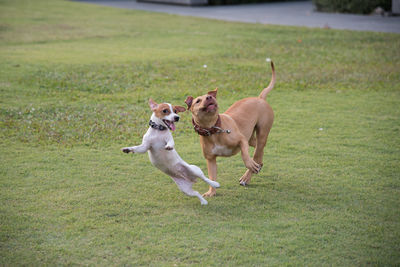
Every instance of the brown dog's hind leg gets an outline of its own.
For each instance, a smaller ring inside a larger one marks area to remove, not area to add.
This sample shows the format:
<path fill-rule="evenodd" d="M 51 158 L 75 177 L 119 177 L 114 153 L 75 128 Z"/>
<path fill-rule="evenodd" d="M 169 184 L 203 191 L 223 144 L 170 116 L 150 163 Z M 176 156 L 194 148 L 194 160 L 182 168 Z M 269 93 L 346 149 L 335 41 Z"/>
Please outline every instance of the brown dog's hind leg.
<path fill-rule="evenodd" d="M 252 135 L 248 143 L 249 143 L 249 146 L 254 147 L 256 147 L 256 142 L 255 131 L 253 131 Z"/>

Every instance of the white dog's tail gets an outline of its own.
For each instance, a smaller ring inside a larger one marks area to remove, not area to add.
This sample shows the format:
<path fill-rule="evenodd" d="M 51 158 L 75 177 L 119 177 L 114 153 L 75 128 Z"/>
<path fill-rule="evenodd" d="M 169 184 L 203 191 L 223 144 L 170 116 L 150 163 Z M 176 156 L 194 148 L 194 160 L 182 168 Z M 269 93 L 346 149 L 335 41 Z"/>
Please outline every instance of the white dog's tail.
<path fill-rule="evenodd" d="M 260 93 L 259 98 L 261 98 L 265 100 L 267 95 L 273 88 L 275 84 L 275 73 L 274 64 L 271 60 L 272 76 L 271 80 L 267 88 L 263 89 L 264 90 Z"/>

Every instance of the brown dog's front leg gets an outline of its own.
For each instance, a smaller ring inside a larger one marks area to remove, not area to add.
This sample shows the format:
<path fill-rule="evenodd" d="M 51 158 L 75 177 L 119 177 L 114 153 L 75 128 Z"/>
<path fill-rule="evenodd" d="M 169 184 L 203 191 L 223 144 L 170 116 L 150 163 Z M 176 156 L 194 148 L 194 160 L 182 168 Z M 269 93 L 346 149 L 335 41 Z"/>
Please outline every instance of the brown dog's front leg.
<path fill-rule="evenodd" d="M 216 157 L 214 157 L 210 159 L 207 159 L 207 166 L 209 179 L 213 180 L 211 181 L 216 181 L 217 177 L 217 170 Z M 216 195 L 216 189 L 210 186 L 209 189 L 210 190 L 202 195 L 205 197 L 211 197 L 215 195 Z"/>
<path fill-rule="evenodd" d="M 253 173 L 257 173 L 259 172 L 261 168 L 260 164 L 256 163 L 250 156 L 248 151 L 249 147 L 248 141 L 244 138 L 242 138 L 240 142 L 241 154 L 243 160 L 246 167 L 247 168 Z"/>

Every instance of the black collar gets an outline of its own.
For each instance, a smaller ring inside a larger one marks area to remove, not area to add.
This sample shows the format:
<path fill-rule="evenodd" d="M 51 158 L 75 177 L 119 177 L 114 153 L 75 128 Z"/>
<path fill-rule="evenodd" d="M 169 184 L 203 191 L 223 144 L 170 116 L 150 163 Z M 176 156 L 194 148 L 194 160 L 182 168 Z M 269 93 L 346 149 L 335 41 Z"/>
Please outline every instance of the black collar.
<path fill-rule="evenodd" d="M 154 129 L 156 129 L 162 131 L 167 130 L 168 128 L 162 125 L 159 125 L 154 122 L 151 120 L 149 122 L 150 127 Z"/>

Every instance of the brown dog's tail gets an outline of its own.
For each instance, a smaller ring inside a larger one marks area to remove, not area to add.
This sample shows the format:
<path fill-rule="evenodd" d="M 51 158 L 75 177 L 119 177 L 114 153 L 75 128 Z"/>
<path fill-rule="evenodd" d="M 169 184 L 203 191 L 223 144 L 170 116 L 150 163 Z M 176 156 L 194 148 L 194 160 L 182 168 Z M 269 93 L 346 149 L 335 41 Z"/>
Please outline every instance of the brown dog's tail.
<path fill-rule="evenodd" d="M 265 100 L 267 95 L 273 88 L 275 84 L 275 73 L 274 64 L 271 60 L 272 76 L 271 80 L 267 88 L 263 89 L 264 90 L 260 93 L 259 98 L 261 98 Z"/>

